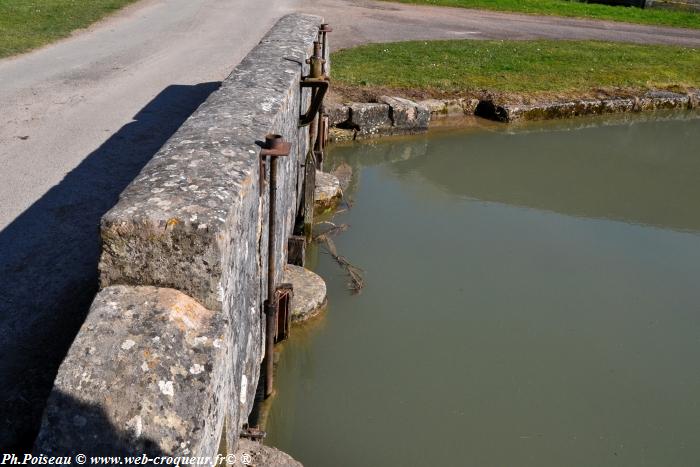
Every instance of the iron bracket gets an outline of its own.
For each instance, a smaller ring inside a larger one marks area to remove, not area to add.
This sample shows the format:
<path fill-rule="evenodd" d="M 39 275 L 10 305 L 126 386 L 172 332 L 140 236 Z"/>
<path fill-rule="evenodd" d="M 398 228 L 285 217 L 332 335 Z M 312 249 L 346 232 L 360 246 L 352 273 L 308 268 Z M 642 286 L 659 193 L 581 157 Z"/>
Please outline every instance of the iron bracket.
<path fill-rule="evenodd" d="M 266 432 L 256 427 L 247 427 L 242 430 L 239 437 L 249 439 L 253 441 L 261 441 L 267 436 Z"/>
<path fill-rule="evenodd" d="M 256 144 L 262 148 L 260 152 L 259 172 L 260 176 L 260 181 L 259 188 L 261 197 L 264 191 L 265 179 L 265 161 L 266 157 L 282 157 L 289 156 L 291 149 L 291 143 L 285 140 L 281 135 L 273 134 L 267 134 L 264 142 L 256 141 Z"/>
<path fill-rule="evenodd" d="M 312 89 L 311 103 L 309 108 L 306 113 L 300 115 L 299 127 L 307 126 L 312 123 L 322 104 L 330 83 L 326 77 L 316 78 L 304 77 L 300 83 L 301 89 L 308 88 Z"/>

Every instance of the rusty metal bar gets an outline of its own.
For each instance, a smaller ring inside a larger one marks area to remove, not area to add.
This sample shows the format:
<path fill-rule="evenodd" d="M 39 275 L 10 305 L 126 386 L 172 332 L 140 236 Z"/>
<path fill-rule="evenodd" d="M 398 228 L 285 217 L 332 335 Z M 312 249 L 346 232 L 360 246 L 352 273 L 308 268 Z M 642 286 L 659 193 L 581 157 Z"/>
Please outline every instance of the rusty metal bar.
<path fill-rule="evenodd" d="M 275 313 L 277 307 L 275 289 L 276 264 L 275 260 L 276 242 L 276 209 L 277 187 L 277 158 L 288 156 L 291 149 L 291 144 L 283 139 L 281 135 L 271 134 L 265 136 L 263 148 L 260 152 L 260 158 L 268 157 L 270 169 L 269 194 L 268 237 L 268 256 L 267 299 L 264 305 L 264 310 L 266 317 L 266 347 L 263 366 L 265 371 L 265 398 L 269 397 L 273 392 L 274 350 L 274 344 L 276 328 Z M 264 178 L 264 172 L 261 176 L 261 185 Z"/>
<path fill-rule="evenodd" d="M 310 88 L 312 92 L 310 108 L 304 113 L 300 115 L 300 127 L 306 126 L 312 123 L 320 108 L 326 93 L 329 87 L 329 82 L 324 73 L 324 65 L 326 61 L 322 56 L 321 42 L 315 40 L 313 55 L 305 61 L 310 65 L 310 70 L 309 75 L 302 78 L 300 82 L 301 89 Z"/>
<path fill-rule="evenodd" d="M 307 242 L 311 242 L 313 230 L 314 206 L 314 199 L 315 181 L 316 169 L 315 156 L 311 150 L 307 155 L 304 168 L 305 169 L 304 182 L 304 235 Z"/>
<path fill-rule="evenodd" d="M 260 441 L 264 439 L 267 435 L 265 431 L 260 429 L 257 427 L 245 427 L 241 430 L 240 437 L 245 438 L 254 441 Z"/>
<path fill-rule="evenodd" d="M 300 83 L 301 88 L 311 88 L 312 92 L 311 103 L 309 108 L 306 113 L 300 115 L 300 119 L 299 126 L 301 127 L 306 126 L 312 123 L 321 106 L 321 105 L 329 87 L 329 82 L 326 77 L 316 78 L 305 77 Z"/>
<path fill-rule="evenodd" d="M 326 66 L 328 59 L 328 54 L 329 52 L 327 43 L 327 39 L 326 34 L 333 31 L 333 30 L 328 23 L 322 23 L 319 29 L 319 41 L 321 44 L 321 55 L 324 60 L 322 67 L 322 73 L 327 76 L 327 70 Z"/>

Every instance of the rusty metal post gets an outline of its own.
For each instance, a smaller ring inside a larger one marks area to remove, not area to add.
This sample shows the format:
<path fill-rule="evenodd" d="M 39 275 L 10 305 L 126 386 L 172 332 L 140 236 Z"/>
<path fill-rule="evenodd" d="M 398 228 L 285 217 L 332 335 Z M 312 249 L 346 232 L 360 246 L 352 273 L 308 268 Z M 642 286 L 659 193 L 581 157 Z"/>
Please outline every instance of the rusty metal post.
<path fill-rule="evenodd" d="M 322 56 L 321 46 L 320 42 L 315 41 L 313 55 L 305 61 L 310 65 L 310 70 L 309 75 L 302 77 L 300 84 L 301 89 L 307 88 L 311 88 L 311 103 L 308 110 L 300 116 L 299 127 L 310 125 L 314 120 L 322 104 L 325 95 L 329 88 L 329 83 L 328 79 L 323 73 L 323 66 L 325 62 Z"/>
<path fill-rule="evenodd" d="M 283 139 L 281 135 L 266 135 L 264 146 L 260 153 L 261 158 L 269 157 L 270 176 L 269 189 L 268 242 L 267 299 L 264 305 L 264 310 L 266 318 L 266 332 L 265 353 L 263 366 L 265 373 L 265 398 L 269 397 L 273 392 L 274 348 L 276 319 L 275 312 L 277 307 L 275 289 L 276 263 L 275 259 L 276 243 L 276 209 L 277 187 L 277 158 L 289 155 L 291 144 Z M 261 174 L 261 184 L 265 175 Z"/>
<path fill-rule="evenodd" d="M 327 66 L 329 55 L 329 50 L 327 40 L 327 33 L 334 31 L 327 22 L 320 25 L 319 34 L 319 41 L 321 44 L 321 55 L 324 60 L 323 64 L 322 69 L 324 75 L 328 75 L 328 71 Z"/>
<path fill-rule="evenodd" d="M 315 179 L 316 171 L 315 156 L 311 150 L 307 154 L 304 169 L 305 167 L 304 184 L 304 235 L 308 243 L 312 241 L 314 210 L 314 201 Z"/>

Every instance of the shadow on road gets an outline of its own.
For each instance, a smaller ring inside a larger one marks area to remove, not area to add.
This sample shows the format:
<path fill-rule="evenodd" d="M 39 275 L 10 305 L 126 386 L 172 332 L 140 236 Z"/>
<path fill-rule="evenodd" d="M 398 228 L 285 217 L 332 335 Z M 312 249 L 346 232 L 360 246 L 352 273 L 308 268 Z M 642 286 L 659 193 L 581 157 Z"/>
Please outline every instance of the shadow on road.
<path fill-rule="evenodd" d="M 115 204 L 121 191 L 133 180 L 142 168 L 184 121 L 221 83 L 214 82 L 195 85 L 172 85 L 164 89 L 127 124 L 87 157 L 57 185 L 0 232 L 0 452 L 26 452 L 30 450 L 38 429 L 43 409 L 58 368 L 84 319 L 97 289 L 97 267 L 100 249 L 99 224 L 101 216 Z"/>
<path fill-rule="evenodd" d="M 47 421 L 52 429 L 41 433 L 34 447 L 34 455 L 43 454 L 53 456 L 75 456 L 80 453 L 88 456 L 123 457 L 128 456 L 141 458 L 144 454 L 151 458 L 159 457 L 166 454 L 160 450 L 158 443 L 143 435 L 136 436 L 134 432 L 127 431 L 116 426 L 111 422 L 107 413 L 100 407 L 80 401 L 73 397 L 60 391 L 56 391 L 51 394 L 51 409 L 47 414 Z M 88 464 L 95 464 L 100 462 L 92 462 L 88 459 Z"/>

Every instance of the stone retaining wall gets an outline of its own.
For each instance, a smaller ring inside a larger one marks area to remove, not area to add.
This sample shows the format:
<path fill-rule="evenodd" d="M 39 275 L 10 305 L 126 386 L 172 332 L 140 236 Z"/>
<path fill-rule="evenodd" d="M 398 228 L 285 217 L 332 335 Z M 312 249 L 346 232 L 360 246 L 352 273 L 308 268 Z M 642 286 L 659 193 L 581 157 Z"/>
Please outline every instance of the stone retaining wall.
<path fill-rule="evenodd" d="M 80 453 L 216 456 L 225 424 L 227 452 L 235 452 L 240 429 L 252 409 L 264 348 L 264 319 L 261 308 L 266 297 L 268 190 L 261 192 L 260 147 L 255 144 L 269 133 L 280 134 L 293 144 L 290 156 L 279 158 L 277 176 L 277 244 L 273 253 L 280 283 L 286 258 L 286 247 L 301 198 L 304 157 L 309 149 L 308 128 L 298 128 L 299 116 L 309 103 L 308 93 L 300 94 L 300 76 L 309 72 L 304 60 L 311 55 L 322 18 L 294 13 L 281 19 L 222 84 L 161 149 L 123 193 L 117 205 L 102 218 L 101 231 L 103 245 L 100 266 L 101 287 L 86 320 L 60 368 L 35 445 L 37 454 Z"/>
<path fill-rule="evenodd" d="M 661 110 L 688 110 L 700 108 L 700 90 L 692 90 L 683 94 L 665 91 L 650 91 L 635 97 L 613 97 L 598 99 L 582 99 L 567 101 L 542 102 L 534 104 L 512 104 L 489 99 L 460 98 L 456 99 L 431 99 L 415 102 L 399 97 L 381 97 L 377 103 L 360 103 L 332 104 L 327 107 L 331 129 L 330 135 L 332 141 L 342 141 L 400 134 L 418 133 L 427 131 L 431 120 L 450 117 L 478 116 L 497 121 L 509 122 L 568 118 L 587 115 L 600 115 L 616 113 L 647 112 Z"/>
<path fill-rule="evenodd" d="M 479 102 L 474 111 L 474 115 L 505 122 L 512 122 L 520 120 L 539 120 L 567 118 L 586 115 L 600 115 L 614 113 L 639 112 L 662 110 L 681 110 L 698 108 L 700 94 L 693 92 L 686 94 L 681 94 L 664 91 L 652 91 L 640 96 L 625 98 L 588 99 L 558 102 L 547 102 L 529 105 L 500 104 L 496 102 L 487 100 Z"/>

